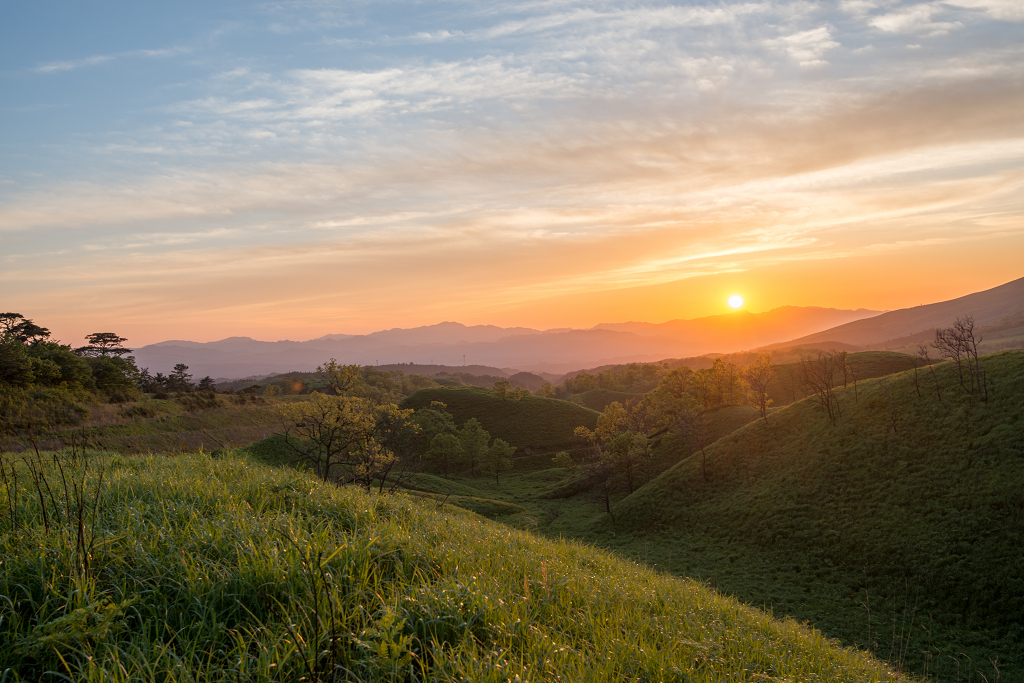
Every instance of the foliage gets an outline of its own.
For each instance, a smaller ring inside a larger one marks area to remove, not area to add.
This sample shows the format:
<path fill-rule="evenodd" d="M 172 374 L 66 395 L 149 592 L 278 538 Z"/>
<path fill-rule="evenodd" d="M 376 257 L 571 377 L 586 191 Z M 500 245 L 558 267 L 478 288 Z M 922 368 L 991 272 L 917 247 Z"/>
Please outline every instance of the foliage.
<path fill-rule="evenodd" d="M 311 466 L 318 475 L 325 480 L 340 478 L 344 481 L 357 480 L 369 487 L 369 482 L 391 470 L 394 452 L 388 449 L 385 440 L 387 435 L 402 432 L 413 411 L 400 409 L 391 404 L 381 406 L 364 399 L 342 396 L 330 396 L 315 392 L 308 401 L 295 402 L 283 405 L 280 410 L 285 426 L 285 442 L 293 451 L 298 460 Z"/>

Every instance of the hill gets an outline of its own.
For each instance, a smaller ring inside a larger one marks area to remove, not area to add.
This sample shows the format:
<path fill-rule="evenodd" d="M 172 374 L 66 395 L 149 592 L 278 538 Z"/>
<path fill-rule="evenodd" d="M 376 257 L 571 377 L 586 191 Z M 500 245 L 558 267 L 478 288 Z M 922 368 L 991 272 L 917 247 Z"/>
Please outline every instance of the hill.
<path fill-rule="evenodd" d="M 996 662 L 1003 680 L 1024 680 L 1024 579 L 1019 571 L 1024 557 L 1024 352 L 1006 352 L 981 359 L 991 385 L 989 402 L 980 402 L 959 390 L 954 370 L 948 363 L 937 368 L 944 399 L 939 402 L 928 371 L 920 371 L 920 397 L 912 373 L 862 382 L 857 400 L 852 388 L 837 392 L 842 414 L 834 427 L 808 398 L 725 436 L 707 449 L 708 477 L 705 482 L 698 457 L 689 457 L 619 503 L 614 510 L 618 526 L 602 520 L 584 536 L 625 553 L 641 554 L 674 573 L 698 577 L 745 600 L 813 621 L 823 631 L 909 664 L 921 672 L 954 678 L 965 653 L 979 670 L 994 672 L 985 662 Z"/>
<path fill-rule="evenodd" d="M 1024 277 L 1000 286 L 947 301 L 892 311 L 871 318 L 848 323 L 777 345 L 781 347 L 798 345 L 811 346 L 827 342 L 841 342 L 862 346 L 878 344 L 941 327 L 949 327 L 958 316 L 973 315 L 977 325 L 982 326 L 991 324 L 1024 311 Z"/>
<path fill-rule="evenodd" d="M 576 542 L 545 540 L 436 503 L 403 495 L 385 497 L 327 484 L 287 468 L 273 468 L 229 453 L 126 457 L 92 453 L 64 462 L 65 474 L 82 483 L 88 503 L 66 521 L 61 500 L 45 518 L 24 467 L 10 494 L 19 522 L 0 515 L 0 595 L 19 597 L 0 601 L 0 658 L 4 680 L 39 680 L 52 671 L 70 679 L 117 683 L 142 680 L 245 681 L 318 680 L 393 681 L 827 680 L 841 682 L 907 681 L 866 655 L 839 647 L 814 630 L 742 605 L 695 582 L 672 578 Z M 76 544 L 78 521 L 94 539 L 84 566 Z M 58 468 L 41 461 L 44 473 L 58 482 Z"/>
<path fill-rule="evenodd" d="M 890 351 L 869 351 L 863 352 L 848 353 L 848 361 L 855 371 L 858 381 L 880 377 L 913 369 L 921 364 L 914 356 Z M 776 376 L 768 385 L 768 395 L 776 406 L 784 406 L 804 398 L 812 394 L 802 381 L 801 366 L 799 362 L 779 364 L 776 368 Z M 788 350 L 789 355 L 816 357 L 818 349 L 803 350 L 798 348 Z M 837 382 L 842 385 L 843 379 L 837 374 Z M 847 379 L 847 385 L 852 385 L 853 377 Z"/>
<path fill-rule="evenodd" d="M 423 389 L 412 394 L 400 403 L 403 408 L 428 408 L 433 400 L 444 402 L 460 428 L 469 418 L 476 418 L 492 438 L 500 438 L 522 450 L 537 449 L 546 450 L 572 447 L 573 433 L 576 427 L 583 425 L 595 429 L 598 413 L 578 405 L 555 399 L 527 396 L 515 403 L 512 399 L 502 400 L 486 388 L 455 388 Z"/>

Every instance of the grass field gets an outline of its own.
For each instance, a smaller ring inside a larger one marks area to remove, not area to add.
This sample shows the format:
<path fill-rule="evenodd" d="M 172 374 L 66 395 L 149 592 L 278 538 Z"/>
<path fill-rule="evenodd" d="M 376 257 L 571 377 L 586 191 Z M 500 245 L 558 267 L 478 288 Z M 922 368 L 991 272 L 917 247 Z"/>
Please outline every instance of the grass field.
<path fill-rule="evenodd" d="M 5 681 L 60 679 L 80 681 L 611 681 L 892 681 L 903 680 L 881 664 L 790 620 L 777 620 L 688 580 L 673 578 L 577 542 L 545 540 L 437 502 L 404 495 L 380 497 L 324 483 L 294 469 L 265 465 L 233 451 L 206 454 L 124 456 L 94 453 L 63 460 L 63 478 L 48 456 L 34 467 L 52 482 L 81 482 L 40 497 L 22 461 L 14 484 L 9 464 L 0 519 L 0 677 Z"/>
<path fill-rule="evenodd" d="M 422 389 L 407 397 L 400 406 L 404 408 L 428 408 L 433 400 L 444 402 L 460 428 L 470 417 L 475 417 L 492 438 L 500 438 L 521 450 L 530 449 L 548 450 L 573 447 L 573 430 L 580 425 L 595 429 L 598 413 L 570 402 L 527 395 L 517 403 L 511 399 L 502 400 L 487 389 L 468 387 L 464 388 Z"/>
<path fill-rule="evenodd" d="M 104 404 L 87 406 L 91 418 L 75 428 L 53 432 L 38 445 L 45 448 L 60 448 L 73 442 L 88 443 L 93 447 L 125 453 L 144 453 L 236 447 L 251 443 L 281 430 L 280 406 L 288 401 L 307 400 L 307 396 L 280 396 L 270 399 L 257 398 L 258 402 L 239 405 L 228 396 L 217 396 L 216 406 L 191 409 L 178 400 L 149 398 L 121 405 Z M 5 450 L 24 450 L 32 447 L 27 439 L 9 437 L 1 444 Z"/>

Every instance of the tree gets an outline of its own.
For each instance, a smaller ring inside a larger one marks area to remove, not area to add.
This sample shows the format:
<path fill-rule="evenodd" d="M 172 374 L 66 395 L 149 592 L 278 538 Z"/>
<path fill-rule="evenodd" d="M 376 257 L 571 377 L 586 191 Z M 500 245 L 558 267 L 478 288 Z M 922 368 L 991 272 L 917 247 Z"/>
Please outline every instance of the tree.
<path fill-rule="evenodd" d="M 769 354 L 761 354 L 747 366 L 744 372 L 744 376 L 748 387 L 748 400 L 751 406 L 758 410 L 762 418 L 767 422 L 766 409 L 774 401 L 767 397 L 767 386 L 775 376 L 776 372 L 771 363 L 771 358 Z"/>
<path fill-rule="evenodd" d="M 839 412 L 839 406 L 834 391 L 834 383 L 840 360 L 835 353 L 824 354 L 819 352 L 816 360 L 806 356 L 801 361 L 802 378 L 804 384 L 817 398 L 821 409 L 826 412 L 831 422 L 835 426 Z"/>
<path fill-rule="evenodd" d="M 536 395 L 543 397 L 551 397 L 555 395 L 555 390 L 550 382 L 546 382 L 537 390 Z"/>
<path fill-rule="evenodd" d="M 382 458 L 386 436 L 401 427 L 412 416 L 413 410 L 402 410 L 393 405 L 377 406 L 364 399 L 331 395 L 314 392 L 308 401 L 286 404 L 280 408 L 285 430 L 285 443 L 296 455 L 299 460 L 312 466 L 317 474 L 327 482 L 333 478 L 337 469 L 347 470 L 350 479 L 372 472 L 374 477 L 379 477 L 383 467 Z"/>
<path fill-rule="evenodd" d="M 30 345 L 47 339 L 51 336 L 49 330 L 34 324 L 32 320 L 24 318 L 20 313 L 0 313 L 0 333 L 9 334 L 23 344 Z"/>
<path fill-rule="evenodd" d="M 522 399 L 526 397 L 531 395 L 529 390 L 523 387 L 517 386 L 509 392 L 509 396 L 512 398 L 513 402 L 518 404 Z"/>
<path fill-rule="evenodd" d="M 605 452 L 605 460 L 624 477 L 631 494 L 635 489 L 635 482 L 636 468 L 646 463 L 649 477 L 649 460 L 651 451 L 645 435 L 623 431 L 616 435 L 609 443 Z"/>
<path fill-rule="evenodd" d="M 500 438 L 494 440 L 487 452 L 487 456 L 483 466 L 487 474 L 494 474 L 496 485 L 500 485 L 499 478 L 501 473 L 511 470 L 512 466 L 511 456 L 515 453 L 516 447 L 510 445 Z"/>
<path fill-rule="evenodd" d="M 216 391 L 215 381 L 209 376 L 204 376 L 200 381 L 198 385 L 198 390 L 212 393 Z"/>
<path fill-rule="evenodd" d="M 610 439 L 624 428 L 627 416 L 624 407 L 617 401 L 607 405 L 597 421 L 595 433 L 602 441 Z"/>
<path fill-rule="evenodd" d="M 352 393 L 359 381 L 359 365 L 345 365 L 339 364 L 332 358 L 326 363 L 316 368 L 318 376 L 323 379 L 334 393 L 339 396 L 344 396 Z"/>
<path fill-rule="evenodd" d="M 502 401 L 506 400 L 509 391 L 511 387 L 511 383 L 507 380 L 503 380 L 493 383 L 493 390 L 495 395 L 499 397 Z"/>
<path fill-rule="evenodd" d="M 94 333 L 87 336 L 88 345 L 76 349 L 76 353 L 82 356 L 91 357 L 119 357 L 131 353 L 132 349 L 124 348 L 123 343 L 128 339 L 120 337 L 116 334 L 111 332 Z"/>
<path fill-rule="evenodd" d="M 553 457 L 553 463 L 558 467 L 566 468 L 571 474 L 575 474 L 576 470 L 577 464 L 572 457 L 567 451 L 563 451 L 556 453 Z"/>
<path fill-rule="evenodd" d="M 192 390 L 193 386 L 191 382 L 192 375 L 188 373 L 188 366 L 182 363 L 177 363 L 168 378 L 167 383 L 169 389 L 174 391 L 183 392 L 188 392 Z"/>
<path fill-rule="evenodd" d="M 356 453 L 356 457 L 351 465 L 352 471 L 352 480 L 363 487 L 369 493 L 375 481 L 379 481 L 379 492 L 381 492 L 388 474 L 393 468 L 397 460 L 396 455 L 390 450 L 378 443 L 373 439 L 368 439 Z"/>
<path fill-rule="evenodd" d="M 84 359 L 89 364 L 95 384 L 96 389 L 104 394 L 113 403 L 122 403 L 139 398 L 138 381 L 138 371 L 131 357 L 103 356 L 97 356 Z"/>
<path fill-rule="evenodd" d="M 710 407 L 715 390 L 716 383 L 714 373 L 709 369 L 704 369 L 696 371 L 693 375 L 691 382 L 692 392 L 695 397 L 702 405 L 706 409 Z"/>
<path fill-rule="evenodd" d="M 485 455 L 490 439 L 490 435 L 480 424 L 476 418 L 470 418 L 463 426 L 458 435 L 464 457 L 470 468 L 470 473 L 475 474 L 476 466 Z"/>
<path fill-rule="evenodd" d="M 437 435 L 431 440 L 429 449 L 425 456 L 441 463 L 443 476 L 447 478 L 449 474 L 450 467 L 457 463 L 459 459 L 463 456 L 463 452 L 460 440 L 456 434 L 443 433 Z"/>

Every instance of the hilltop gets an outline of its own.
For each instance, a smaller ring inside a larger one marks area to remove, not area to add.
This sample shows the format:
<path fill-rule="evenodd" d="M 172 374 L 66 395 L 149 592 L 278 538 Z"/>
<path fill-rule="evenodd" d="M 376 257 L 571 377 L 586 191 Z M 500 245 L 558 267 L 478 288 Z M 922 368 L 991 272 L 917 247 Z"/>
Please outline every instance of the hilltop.
<path fill-rule="evenodd" d="M 423 389 L 415 392 L 401 402 L 401 408 L 428 408 L 433 400 L 443 402 L 459 427 L 471 418 L 476 418 L 492 438 L 500 438 L 522 450 L 531 449 L 545 450 L 572 447 L 574 428 L 583 425 L 594 429 L 598 416 L 597 412 L 566 401 L 527 395 L 517 402 L 511 399 L 501 399 L 488 389 L 472 387 L 460 388 Z"/>

